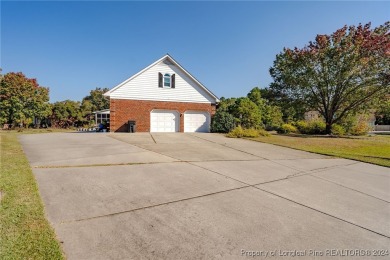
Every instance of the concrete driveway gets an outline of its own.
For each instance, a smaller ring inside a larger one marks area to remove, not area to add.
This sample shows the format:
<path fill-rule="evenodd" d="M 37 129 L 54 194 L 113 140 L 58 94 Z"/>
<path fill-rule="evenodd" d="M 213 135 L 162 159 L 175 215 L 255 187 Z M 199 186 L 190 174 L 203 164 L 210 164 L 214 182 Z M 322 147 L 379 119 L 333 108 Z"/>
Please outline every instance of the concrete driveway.
<path fill-rule="evenodd" d="M 21 141 L 34 172 L 45 206 L 47 217 L 54 228 L 68 259 L 204 259 L 279 258 L 298 257 L 307 260 L 319 255 L 321 259 L 370 259 L 389 258 L 390 238 L 390 169 L 349 160 L 328 157 L 267 144 L 238 139 L 229 139 L 217 134 L 152 134 L 55 133 L 21 136 Z"/>

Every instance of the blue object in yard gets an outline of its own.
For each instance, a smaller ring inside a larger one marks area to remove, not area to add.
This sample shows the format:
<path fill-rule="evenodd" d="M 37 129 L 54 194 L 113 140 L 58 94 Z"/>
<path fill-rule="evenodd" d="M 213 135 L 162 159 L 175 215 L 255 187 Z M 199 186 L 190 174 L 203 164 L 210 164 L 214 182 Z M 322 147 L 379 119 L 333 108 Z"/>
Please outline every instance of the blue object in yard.
<path fill-rule="evenodd" d="M 98 132 L 99 132 L 103 131 L 104 127 L 105 126 L 101 123 L 100 123 L 98 128 Z"/>

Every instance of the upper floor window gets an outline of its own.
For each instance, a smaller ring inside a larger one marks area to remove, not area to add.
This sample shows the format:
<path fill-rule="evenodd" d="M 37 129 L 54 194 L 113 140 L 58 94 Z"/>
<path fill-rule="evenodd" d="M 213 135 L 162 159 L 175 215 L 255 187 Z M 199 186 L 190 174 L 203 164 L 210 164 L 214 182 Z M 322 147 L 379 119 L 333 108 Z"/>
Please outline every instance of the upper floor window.
<path fill-rule="evenodd" d="M 158 84 L 159 88 L 175 88 L 175 74 L 171 74 L 167 73 L 163 74 L 162 73 L 158 73 L 159 76 L 158 80 Z"/>
<path fill-rule="evenodd" d="M 162 86 L 169 88 L 171 88 L 171 75 L 167 73 L 168 74 L 164 74 L 164 78 L 163 82 L 164 80 L 164 85 Z"/>

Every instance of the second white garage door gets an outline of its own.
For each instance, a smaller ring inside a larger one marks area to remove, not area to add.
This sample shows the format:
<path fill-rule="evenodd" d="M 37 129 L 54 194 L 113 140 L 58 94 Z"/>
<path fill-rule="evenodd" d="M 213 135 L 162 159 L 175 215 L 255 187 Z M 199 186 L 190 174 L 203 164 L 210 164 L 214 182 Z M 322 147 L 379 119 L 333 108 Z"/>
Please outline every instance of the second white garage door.
<path fill-rule="evenodd" d="M 151 113 L 151 126 L 150 131 L 153 132 L 178 132 L 179 130 L 179 115 L 177 111 L 169 110 L 153 110 Z"/>
<path fill-rule="evenodd" d="M 184 114 L 184 132 L 209 132 L 210 130 L 210 116 L 208 112 L 194 111 L 186 111 Z"/>

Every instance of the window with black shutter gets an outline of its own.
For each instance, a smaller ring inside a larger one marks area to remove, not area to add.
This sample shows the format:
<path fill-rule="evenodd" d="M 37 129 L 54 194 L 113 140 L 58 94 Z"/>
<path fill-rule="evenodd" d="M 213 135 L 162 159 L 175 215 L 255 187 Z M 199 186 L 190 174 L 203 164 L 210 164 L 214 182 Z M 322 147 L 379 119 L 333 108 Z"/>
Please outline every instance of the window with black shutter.
<path fill-rule="evenodd" d="M 164 75 L 161 73 L 159 73 L 159 87 L 162 88 L 175 88 L 175 74 L 173 74 L 165 73 Z"/>

